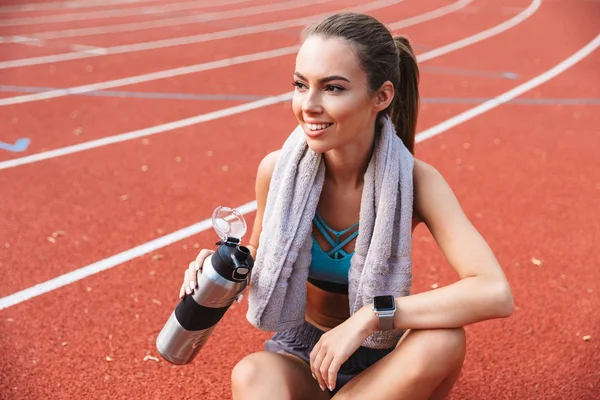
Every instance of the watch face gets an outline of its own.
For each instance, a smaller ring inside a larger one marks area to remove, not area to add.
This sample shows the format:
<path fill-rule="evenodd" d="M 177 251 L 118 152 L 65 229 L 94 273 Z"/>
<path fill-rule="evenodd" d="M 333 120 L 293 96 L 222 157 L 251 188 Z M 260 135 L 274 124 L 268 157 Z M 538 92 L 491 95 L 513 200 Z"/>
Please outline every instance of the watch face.
<path fill-rule="evenodd" d="M 392 296 L 376 296 L 374 299 L 374 305 L 375 309 L 380 311 L 385 310 L 393 310 L 394 308 L 394 297 Z"/>

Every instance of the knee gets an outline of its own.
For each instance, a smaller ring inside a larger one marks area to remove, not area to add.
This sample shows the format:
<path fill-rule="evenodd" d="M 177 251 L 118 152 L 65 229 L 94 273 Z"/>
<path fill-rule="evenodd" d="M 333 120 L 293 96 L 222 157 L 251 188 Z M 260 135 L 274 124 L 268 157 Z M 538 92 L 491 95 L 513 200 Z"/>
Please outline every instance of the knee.
<path fill-rule="evenodd" d="M 418 351 L 416 352 L 417 358 L 413 364 L 416 374 L 426 374 L 438 372 L 443 375 L 462 366 L 466 352 L 466 335 L 463 327 L 452 329 L 442 329 L 424 330 L 411 333 L 415 335 L 414 340 L 419 342 Z"/>
<path fill-rule="evenodd" d="M 464 328 L 460 327 L 461 328 L 447 329 L 438 329 L 428 331 L 429 335 L 428 356 L 437 361 L 438 362 L 444 362 L 448 364 L 454 364 L 458 363 L 462 364 L 466 351 L 466 336 Z"/>
<path fill-rule="evenodd" d="M 240 360 L 234 367 L 231 374 L 231 379 L 233 388 L 247 388 L 257 381 L 260 376 L 261 353 L 253 353 Z"/>

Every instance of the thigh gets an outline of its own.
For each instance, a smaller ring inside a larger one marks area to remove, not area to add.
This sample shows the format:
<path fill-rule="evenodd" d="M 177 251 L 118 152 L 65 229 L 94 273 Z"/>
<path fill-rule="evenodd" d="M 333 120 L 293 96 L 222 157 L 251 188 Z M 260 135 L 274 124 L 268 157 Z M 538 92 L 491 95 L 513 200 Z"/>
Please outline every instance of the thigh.
<path fill-rule="evenodd" d="M 450 391 L 460 372 L 465 354 L 465 338 L 463 329 L 436 329 L 411 331 L 392 352 L 353 379 L 336 394 L 335 399 L 357 398 L 382 399 L 442 399 Z"/>
<path fill-rule="evenodd" d="M 312 378 L 311 372 L 307 363 L 294 355 L 263 351 L 251 354 L 242 359 L 234 368 L 232 372 L 232 391 L 234 400 L 266 399 L 297 400 L 305 399 L 316 400 L 323 400 L 331 398 L 326 392 L 321 391 L 316 380 Z"/>

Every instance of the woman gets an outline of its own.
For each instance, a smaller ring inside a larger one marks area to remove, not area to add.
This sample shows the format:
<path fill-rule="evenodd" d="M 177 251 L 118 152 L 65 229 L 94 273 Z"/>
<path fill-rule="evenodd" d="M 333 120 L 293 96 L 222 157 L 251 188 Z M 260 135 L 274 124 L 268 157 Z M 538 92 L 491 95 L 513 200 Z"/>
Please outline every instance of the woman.
<path fill-rule="evenodd" d="M 409 42 L 404 38 L 394 38 L 382 23 L 366 15 L 346 13 L 334 15 L 306 29 L 302 46 L 297 56 L 294 80 L 293 110 L 304 135 L 305 144 L 314 153 L 323 156 L 325 172 L 312 227 L 311 261 L 307 281 L 304 320 L 302 324 L 276 333 L 266 344 L 266 351 L 247 355 L 232 371 L 232 390 L 234 399 L 365 399 L 443 399 L 458 379 L 466 351 L 464 326 L 483 320 L 510 316 L 513 309 L 511 291 L 502 270 L 488 245 L 467 219 L 446 181 L 434 168 L 422 161 L 412 160 L 418 105 L 418 67 Z M 348 292 L 354 290 L 350 270 L 358 235 L 364 221 L 359 220 L 365 175 L 386 124 L 390 124 L 415 165 L 411 175 L 413 187 L 412 211 L 405 234 L 410 242 L 410 231 L 423 222 L 427 227 L 461 280 L 442 288 L 414 295 L 375 297 L 374 302 L 392 301 L 376 307 L 393 309 L 387 314 L 373 311 L 374 305 L 368 303 L 351 313 Z M 257 213 L 249 245 L 254 258 L 263 244 L 261 235 L 272 177 L 279 165 L 280 150 L 266 156 L 259 165 L 256 183 Z M 187 270 L 180 296 L 195 289 L 194 273 L 212 251 L 203 250 Z M 385 348 L 362 346 L 373 333 L 393 328 L 395 344 Z M 282 305 L 284 313 L 292 310 L 291 305 Z M 250 292 L 261 292 L 251 285 Z"/>

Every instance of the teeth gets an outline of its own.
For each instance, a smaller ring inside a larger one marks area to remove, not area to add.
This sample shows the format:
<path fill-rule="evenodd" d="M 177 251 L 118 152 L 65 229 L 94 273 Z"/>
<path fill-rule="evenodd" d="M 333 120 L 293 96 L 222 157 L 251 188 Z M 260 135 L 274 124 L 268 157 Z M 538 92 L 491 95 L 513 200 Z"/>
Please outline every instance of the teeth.
<path fill-rule="evenodd" d="M 333 124 L 307 124 L 308 128 L 313 131 L 324 129 L 328 127 Z"/>

